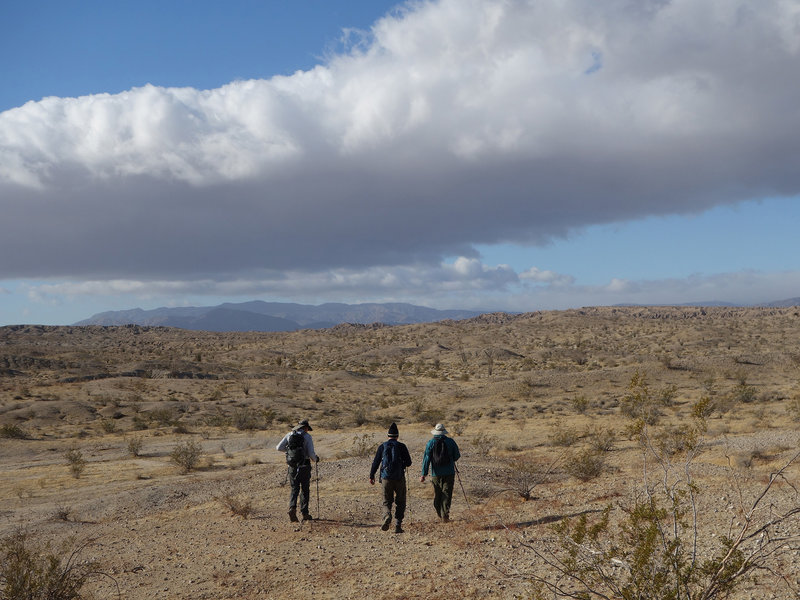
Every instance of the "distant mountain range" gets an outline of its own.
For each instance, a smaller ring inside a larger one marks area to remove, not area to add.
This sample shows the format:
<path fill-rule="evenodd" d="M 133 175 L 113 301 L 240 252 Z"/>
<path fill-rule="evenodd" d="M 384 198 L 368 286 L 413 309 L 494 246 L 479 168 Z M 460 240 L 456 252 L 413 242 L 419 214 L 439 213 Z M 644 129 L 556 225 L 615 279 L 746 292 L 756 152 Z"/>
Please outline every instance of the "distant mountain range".
<path fill-rule="evenodd" d="M 342 323 L 370 324 L 379 322 L 390 325 L 432 322 L 448 319 L 457 320 L 471 318 L 483 313 L 478 311 L 458 310 L 440 310 L 403 303 L 370 303 L 353 305 L 338 303 L 328 303 L 316 306 L 291 303 L 252 301 L 243 303 L 227 303 L 210 307 L 161 308 L 150 310 L 137 309 L 99 313 L 74 325 L 122 325 L 131 324 L 174 327 L 192 330 L 219 331 L 250 331 L 271 332 L 329 328 Z"/>
<path fill-rule="evenodd" d="M 472 318 L 490 311 L 440 310 L 404 303 L 369 303 L 353 305 L 340 303 L 328 303 L 316 306 L 291 303 L 252 301 L 243 303 L 226 303 L 216 306 L 204 307 L 161 308 L 150 310 L 134 309 L 99 313 L 74 325 L 103 325 L 107 326 L 134 324 L 149 326 L 164 326 L 193 330 L 216 331 L 249 331 L 272 332 L 330 328 L 342 323 L 371 324 L 380 322 L 389 325 L 434 322 L 448 319 L 457 320 Z M 757 306 L 774 308 L 800 306 L 800 297 L 763 304 Z M 742 307 L 746 305 L 714 301 L 682 304 L 681 306 L 693 306 Z M 617 305 L 622 306 L 645 306 L 641 305 Z"/>

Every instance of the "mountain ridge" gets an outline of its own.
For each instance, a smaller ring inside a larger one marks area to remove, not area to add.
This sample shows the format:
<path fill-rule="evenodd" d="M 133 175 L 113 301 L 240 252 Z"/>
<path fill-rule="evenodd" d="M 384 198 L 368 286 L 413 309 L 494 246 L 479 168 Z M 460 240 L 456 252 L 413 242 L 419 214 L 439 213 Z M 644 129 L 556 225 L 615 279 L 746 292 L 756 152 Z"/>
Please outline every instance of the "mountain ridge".
<path fill-rule="evenodd" d="M 398 325 L 474 318 L 497 311 L 476 311 L 456 309 L 441 310 L 407 303 L 363 303 L 359 304 L 327 303 L 312 305 L 255 300 L 241 303 L 224 303 L 215 306 L 199 307 L 164 307 L 148 310 L 139 308 L 98 313 L 89 318 L 72 324 L 76 326 L 97 325 L 115 326 L 120 325 L 165 326 L 191 330 L 220 331 L 252 331 L 267 332 L 294 331 L 302 329 L 327 329 L 343 323 L 363 324 L 382 323 L 388 325 Z M 753 305 L 745 305 L 719 301 L 676 304 L 666 304 L 663 306 L 699 306 L 780 308 L 800 305 L 800 296 L 783 300 Z M 616 306 L 652 306 L 656 305 L 626 304 Z"/>
<path fill-rule="evenodd" d="M 147 326 L 163 326 L 194 330 L 219 331 L 260 331 L 264 332 L 293 331 L 301 329 L 325 329 L 344 323 L 370 324 L 378 322 L 390 325 L 408 324 L 439 321 L 448 319 L 457 320 L 475 317 L 484 312 L 456 309 L 442 310 L 404 303 L 365 303 L 361 304 L 327 303 L 319 305 L 306 305 L 294 303 L 267 302 L 256 300 L 242 303 L 224 303 L 216 306 L 202 307 L 164 307 L 148 310 L 138 308 L 119 311 L 109 311 L 98 313 L 87 319 L 74 323 L 75 326 L 98 325 L 112 326 L 133 324 Z"/>

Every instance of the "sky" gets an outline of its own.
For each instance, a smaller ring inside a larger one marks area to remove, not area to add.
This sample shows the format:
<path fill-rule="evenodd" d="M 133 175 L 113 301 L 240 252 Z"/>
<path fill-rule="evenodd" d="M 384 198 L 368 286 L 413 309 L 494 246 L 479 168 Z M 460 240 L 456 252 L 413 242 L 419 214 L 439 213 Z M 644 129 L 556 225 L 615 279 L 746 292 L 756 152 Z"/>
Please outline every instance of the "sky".
<path fill-rule="evenodd" d="M 449 0 L 400 2 L 374 0 L 228 1 L 194 0 L 80 1 L 6 0 L 0 4 L 0 324 L 70 324 L 102 311 L 266 300 L 320 304 L 326 302 L 409 302 L 437 308 L 527 311 L 619 304 L 762 303 L 800 297 L 800 135 L 800 0 Z"/>

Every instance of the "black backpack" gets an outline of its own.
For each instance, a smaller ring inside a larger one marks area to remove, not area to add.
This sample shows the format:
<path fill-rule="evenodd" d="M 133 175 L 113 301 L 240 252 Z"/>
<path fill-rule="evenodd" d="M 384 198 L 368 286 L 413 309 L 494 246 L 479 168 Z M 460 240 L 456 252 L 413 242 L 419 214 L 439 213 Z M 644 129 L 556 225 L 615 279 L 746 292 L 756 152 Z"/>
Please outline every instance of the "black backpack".
<path fill-rule="evenodd" d="M 306 458 L 304 446 L 304 437 L 302 432 L 298 430 L 292 432 L 287 441 L 286 460 L 287 464 L 292 468 L 296 468 L 302 465 Z"/>
<path fill-rule="evenodd" d="M 435 467 L 442 467 L 447 465 L 451 462 L 448 448 L 445 440 L 445 436 L 438 436 L 434 442 L 431 452 L 431 464 Z"/>
<path fill-rule="evenodd" d="M 405 466 L 403 463 L 400 455 L 398 443 L 394 442 L 386 442 L 383 447 L 382 466 L 381 473 L 386 473 L 384 478 L 394 480 L 404 480 L 403 474 Z"/>

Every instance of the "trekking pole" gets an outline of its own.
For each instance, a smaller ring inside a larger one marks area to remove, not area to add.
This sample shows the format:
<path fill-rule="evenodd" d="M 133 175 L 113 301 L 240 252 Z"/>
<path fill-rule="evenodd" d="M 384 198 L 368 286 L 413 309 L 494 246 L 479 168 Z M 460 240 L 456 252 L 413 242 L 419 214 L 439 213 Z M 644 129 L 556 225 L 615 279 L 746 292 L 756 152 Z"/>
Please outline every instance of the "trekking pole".
<path fill-rule="evenodd" d="M 317 519 L 321 518 L 320 517 L 320 506 L 319 485 L 318 459 L 315 463 L 316 483 L 317 505 Z"/>
<path fill-rule="evenodd" d="M 406 487 L 406 516 L 410 515 L 409 506 L 410 504 L 410 488 L 408 482 L 407 472 L 407 468 L 404 468 L 404 476 Z M 409 525 L 411 522 L 410 516 L 408 517 Z"/>
<path fill-rule="evenodd" d="M 454 463 L 456 475 L 458 479 L 463 494 L 467 505 L 470 510 L 471 510 L 471 506 L 466 494 L 463 484 L 460 477 L 460 473 L 456 465 Z"/>

